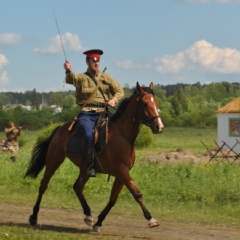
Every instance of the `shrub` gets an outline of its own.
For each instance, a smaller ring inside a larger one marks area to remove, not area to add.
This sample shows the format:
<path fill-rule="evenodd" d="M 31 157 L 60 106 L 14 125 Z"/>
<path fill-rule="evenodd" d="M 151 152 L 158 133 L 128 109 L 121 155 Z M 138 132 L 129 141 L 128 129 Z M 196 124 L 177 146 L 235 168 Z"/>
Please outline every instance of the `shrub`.
<path fill-rule="evenodd" d="M 38 133 L 37 142 L 42 141 L 48 138 L 51 134 L 55 128 L 63 124 L 61 123 L 51 123 L 51 124 L 44 128 Z"/>
<path fill-rule="evenodd" d="M 143 125 L 139 133 L 135 143 L 136 147 L 139 149 L 146 147 L 148 147 L 153 141 L 154 137 L 152 132 L 150 128 L 145 126 L 146 125 Z"/>

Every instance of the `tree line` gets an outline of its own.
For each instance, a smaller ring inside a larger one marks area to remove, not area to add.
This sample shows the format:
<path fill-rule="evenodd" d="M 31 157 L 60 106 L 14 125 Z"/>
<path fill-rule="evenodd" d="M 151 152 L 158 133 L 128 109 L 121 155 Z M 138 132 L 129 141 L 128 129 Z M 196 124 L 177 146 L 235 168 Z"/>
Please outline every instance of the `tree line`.
<path fill-rule="evenodd" d="M 217 124 L 216 110 L 229 102 L 235 98 L 240 96 L 240 83 L 219 82 L 208 84 L 201 84 L 198 82 L 194 84 L 185 84 L 181 83 L 169 85 L 155 85 L 154 90 L 155 96 L 159 103 L 159 113 L 165 126 L 188 127 L 215 127 Z M 15 122 L 15 125 L 28 126 L 33 130 L 42 128 L 51 123 L 71 121 L 79 113 L 79 108 L 75 103 L 75 91 L 65 91 L 42 93 L 34 89 L 31 91 L 27 91 L 23 93 L 15 92 L 4 92 L 0 93 L 0 129 L 4 129 L 8 121 L 11 120 Z M 133 94 L 134 89 L 125 84 L 124 86 L 125 98 Z M 15 104 L 18 106 L 14 108 L 7 108 L 5 107 L 11 104 Z M 24 109 L 21 105 L 30 106 L 31 110 Z M 56 112 L 56 107 L 59 107 L 63 110 L 60 112 Z"/>

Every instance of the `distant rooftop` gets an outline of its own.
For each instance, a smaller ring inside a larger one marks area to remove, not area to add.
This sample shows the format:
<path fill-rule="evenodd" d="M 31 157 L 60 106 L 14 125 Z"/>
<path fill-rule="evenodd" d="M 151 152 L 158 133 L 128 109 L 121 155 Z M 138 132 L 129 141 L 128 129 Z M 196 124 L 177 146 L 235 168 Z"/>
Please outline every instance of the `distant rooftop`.
<path fill-rule="evenodd" d="M 223 107 L 217 110 L 216 112 L 219 113 L 240 113 L 240 97 L 234 99 L 233 100 Z"/>

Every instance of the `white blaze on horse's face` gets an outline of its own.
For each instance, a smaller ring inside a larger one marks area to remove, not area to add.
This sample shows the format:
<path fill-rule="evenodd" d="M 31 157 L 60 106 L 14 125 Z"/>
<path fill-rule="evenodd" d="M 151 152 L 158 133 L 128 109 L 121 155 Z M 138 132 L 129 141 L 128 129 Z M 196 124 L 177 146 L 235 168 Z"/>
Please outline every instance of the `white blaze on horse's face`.
<path fill-rule="evenodd" d="M 158 112 L 158 103 L 154 97 L 153 95 L 148 93 L 143 95 L 143 102 L 145 102 L 144 107 L 145 105 L 145 110 L 146 120 L 149 125 L 149 126 L 154 134 L 161 133 L 164 127 Z"/>
<path fill-rule="evenodd" d="M 155 133 L 159 133 L 162 132 L 162 131 L 164 127 L 164 126 L 161 120 L 160 116 L 157 118 L 156 119 L 158 122 L 156 126 L 155 127 Z M 158 106 L 156 105 L 153 97 L 151 97 L 151 102 L 155 103 L 154 104 L 155 110 L 154 108 L 155 114 L 155 116 L 158 116 L 159 112 Z"/>
<path fill-rule="evenodd" d="M 161 133 L 164 127 L 164 126 L 159 115 L 158 108 L 158 103 L 156 99 L 154 98 L 153 87 L 153 83 L 150 83 L 149 88 L 150 89 L 144 88 L 143 88 L 137 83 L 138 94 L 139 93 L 141 94 L 137 96 L 137 101 L 141 100 L 143 104 L 143 110 L 145 117 L 145 119 L 144 119 L 146 123 L 151 129 L 154 134 L 159 133 Z"/>

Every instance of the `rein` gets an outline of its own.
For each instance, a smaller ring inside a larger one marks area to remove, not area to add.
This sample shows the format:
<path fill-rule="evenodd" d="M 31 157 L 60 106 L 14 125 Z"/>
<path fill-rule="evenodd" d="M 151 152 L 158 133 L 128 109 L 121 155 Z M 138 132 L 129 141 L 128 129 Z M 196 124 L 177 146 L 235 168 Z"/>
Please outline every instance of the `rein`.
<path fill-rule="evenodd" d="M 150 126 L 150 122 L 156 119 L 161 117 L 159 115 L 150 117 L 151 118 L 145 119 L 143 117 L 139 118 L 141 119 L 137 118 L 137 115 L 141 115 L 140 116 L 144 115 L 143 104 L 144 103 L 140 100 L 140 97 L 142 97 L 140 93 L 137 93 L 137 108 L 135 116 L 133 116 L 128 114 L 123 111 L 121 111 L 114 107 L 110 106 L 111 107 L 115 110 L 123 115 L 127 116 L 127 117 L 132 119 L 133 122 L 137 122 L 140 123 L 140 126 L 132 140 L 129 140 L 127 137 L 117 124 L 118 129 L 121 134 L 126 140 L 132 144 L 134 143 L 141 129 L 142 125 L 143 124 L 147 126 L 148 127 Z M 149 94 L 150 93 L 146 93 L 145 95 Z"/>
<path fill-rule="evenodd" d="M 112 108 L 117 112 L 121 113 L 123 115 L 127 116 L 127 117 L 132 119 L 133 122 L 137 122 L 141 124 L 143 124 L 149 127 L 150 126 L 150 122 L 156 119 L 156 118 L 160 118 L 160 116 L 159 115 L 153 116 L 146 120 L 142 118 L 143 119 L 138 119 L 135 117 L 131 115 L 127 114 L 124 112 L 119 110 L 115 107 L 108 105 Z M 137 112 L 140 107 L 143 113 L 142 107 L 142 104 L 140 103 L 143 103 L 138 100 L 140 99 L 137 99 L 137 104 L 138 102 L 137 108 L 138 106 L 137 110 Z M 139 95 L 139 94 L 140 93 L 136 94 Z M 136 114 L 137 116 L 137 113 Z"/>
<path fill-rule="evenodd" d="M 156 118 L 160 118 L 160 116 L 158 115 L 154 116 L 153 116 L 149 118 L 145 119 L 141 118 L 143 119 L 140 119 L 141 124 L 143 124 L 147 126 L 148 127 L 150 126 L 150 122 L 156 119 Z M 144 115 L 143 104 L 140 103 L 142 103 L 138 98 L 137 103 L 138 103 L 137 108 L 138 106 L 137 111 L 140 110 L 142 112 L 141 115 Z"/>

